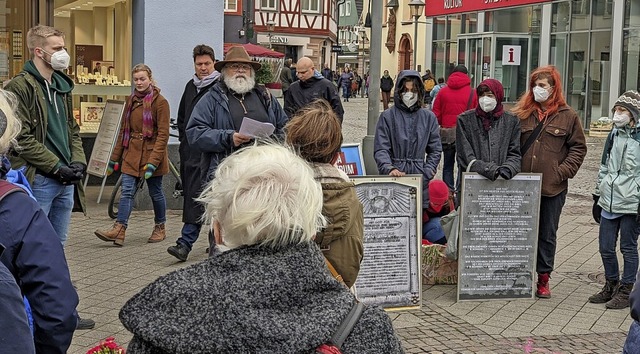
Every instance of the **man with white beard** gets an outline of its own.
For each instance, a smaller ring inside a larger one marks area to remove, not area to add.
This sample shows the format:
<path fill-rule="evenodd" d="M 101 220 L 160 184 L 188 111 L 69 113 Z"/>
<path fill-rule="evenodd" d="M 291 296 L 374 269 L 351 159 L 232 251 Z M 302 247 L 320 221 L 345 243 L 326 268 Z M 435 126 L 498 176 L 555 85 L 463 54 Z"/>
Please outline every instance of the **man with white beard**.
<path fill-rule="evenodd" d="M 214 67 L 222 74 L 218 81 L 198 102 L 192 112 L 187 126 L 186 133 L 189 144 L 203 153 L 201 164 L 201 183 L 208 183 L 213 177 L 216 169 L 222 159 L 251 142 L 252 137 L 238 133 L 244 117 L 261 122 L 271 123 L 275 128 L 274 136 L 282 135 L 287 116 L 278 102 L 264 86 L 255 83 L 255 71 L 261 67 L 260 63 L 251 60 L 245 49 L 239 46 L 230 48 L 223 61 L 217 62 Z"/>

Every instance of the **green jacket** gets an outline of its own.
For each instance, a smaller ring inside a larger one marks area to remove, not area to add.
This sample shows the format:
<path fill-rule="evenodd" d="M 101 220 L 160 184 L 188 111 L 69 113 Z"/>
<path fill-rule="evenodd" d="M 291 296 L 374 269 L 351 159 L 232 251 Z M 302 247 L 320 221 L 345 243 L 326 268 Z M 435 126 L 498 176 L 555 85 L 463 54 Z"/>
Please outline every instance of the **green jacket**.
<path fill-rule="evenodd" d="M 321 184 L 323 195 L 323 215 L 327 218 L 328 224 L 322 231 L 317 233 L 315 241 L 320 247 L 325 257 L 342 277 L 346 285 L 351 288 L 355 282 L 360 269 L 360 264 L 363 258 L 364 248 L 363 244 L 364 234 L 363 208 L 355 192 L 355 185 L 348 181 L 348 177 L 335 167 L 329 164 L 313 163 L 315 179 Z"/>
<path fill-rule="evenodd" d="M 5 90 L 12 92 L 17 96 L 18 104 L 17 113 L 22 125 L 21 131 L 17 138 L 20 151 L 9 156 L 13 168 L 19 168 L 23 166 L 28 166 L 25 173 L 29 183 L 33 183 L 36 169 L 46 173 L 52 173 L 60 159 L 44 145 L 47 130 L 48 118 L 47 104 L 44 91 L 33 75 L 23 70 L 6 85 Z M 71 160 L 87 164 L 79 132 L 79 127 L 73 115 L 72 94 L 66 94 L 64 98 L 66 106 L 69 140 L 71 155 Z M 75 187 L 73 211 L 86 211 L 83 183 L 76 183 Z M 53 75 L 65 75 L 56 71 Z"/>

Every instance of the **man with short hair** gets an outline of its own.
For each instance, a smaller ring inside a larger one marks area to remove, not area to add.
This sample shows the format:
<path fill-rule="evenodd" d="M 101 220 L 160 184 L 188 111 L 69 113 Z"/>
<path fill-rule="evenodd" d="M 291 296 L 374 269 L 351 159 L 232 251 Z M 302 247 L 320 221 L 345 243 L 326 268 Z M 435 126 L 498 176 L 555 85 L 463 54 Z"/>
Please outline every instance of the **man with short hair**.
<path fill-rule="evenodd" d="M 201 191 L 201 182 L 200 169 L 201 153 L 190 146 L 186 134 L 186 128 L 190 116 L 196 104 L 212 86 L 216 83 L 220 73 L 214 69 L 215 57 L 214 51 L 209 45 L 199 44 L 193 50 L 193 56 L 195 71 L 194 77 L 186 85 L 178 108 L 177 123 L 180 143 L 179 147 L 180 157 L 180 174 L 182 182 L 184 202 L 182 220 L 184 224 L 181 231 L 181 237 L 176 241 L 176 245 L 168 247 L 167 252 L 182 262 L 186 261 L 188 256 L 199 236 L 202 225 L 201 218 L 204 212 L 203 206 L 196 201 Z"/>
<path fill-rule="evenodd" d="M 292 60 L 290 59 L 286 59 L 288 60 L 285 60 L 283 69 L 281 70 L 280 77 L 279 77 L 282 89 L 282 93 L 286 96 L 286 93 L 288 90 L 293 81 L 294 81 L 291 72 L 291 66 Z"/>
<path fill-rule="evenodd" d="M 63 247 L 67 239 L 72 210 L 85 211 L 84 198 L 84 189 L 81 182 L 86 170 L 86 160 L 79 132 L 79 127 L 73 115 L 72 92 L 74 85 L 72 80 L 62 72 L 69 66 L 70 58 L 66 51 L 63 33 L 52 27 L 39 25 L 30 29 L 27 34 L 27 45 L 32 59 L 26 62 L 21 72 L 8 83 L 5 89 L 16 94 L 18 101 L 18 115 L 23 127 L 17 138 L 20 149 L 19 154 L 10 155 L 11 166 L 15 169 L 26 166 L 26 176 L 33 191 L 33 196 L 49 219 Z M 78 329 L 92 329 L 96 323 L 89 319 L 78 319 Z"/>
<path fill-rule="evenodd" d="M 322 72 L 323 77 L 328 80 L 332 82 L 333 82 L 333 72 L 330 68 L 328 63 L 325 63 Z"/>
<path fill-rule="evenodd" d="M 302 57 L 297 63 L 297 76 L 299 80 L 291 84 L 290 88 L 285 95 L 285 101 L 284 110 L 289 117 L 292 117 L 297 111 L 316 99 L 323 99 L 329 103 L 342 124 L 344 111 L 335 86 L 328 80 L 315 70 L 313 62 L 309 57 Z"/>
<path fill-rule="evenodd" d="M 213 67 L 222 74 L 217 83 L 207 91 L 194 107 L 187 125 L 186 134 L 189 144 L 203 153 L 201 163 L 201 182 L 206 183 L 212 179 L 219 163 L 227 156 L 250 143 L 254 137 L 238 133 L 245 117 L 264 123 L 271 123 L 275 128 L 274 135 L 281 135 L 287 120 L 287 116 L 278 102 L 264 86 L 255 83 L 255 71 L 261 67 L 260 63 L 251 60 L 245 49 L 239 46 L 234 46 L 227 53 L 224 60 L 216 63 Z"/>

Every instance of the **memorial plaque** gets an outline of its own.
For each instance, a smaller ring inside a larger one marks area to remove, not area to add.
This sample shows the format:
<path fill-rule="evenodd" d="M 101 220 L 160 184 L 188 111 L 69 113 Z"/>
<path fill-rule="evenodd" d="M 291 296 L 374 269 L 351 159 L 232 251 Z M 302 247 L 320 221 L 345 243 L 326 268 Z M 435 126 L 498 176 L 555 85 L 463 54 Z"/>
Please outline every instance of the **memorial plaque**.
<path fill-rule="evenodd" d="M 537 248 L 538 225 L 542 175 L 522 173 L 509 180 L 500 179 L 491 181 L 475 173 L 463 173 L 462 198 L 460 223 L 458 273 L 458 300 L 518 299 L 523 298 L 534 298 L 534 279 Z"/>
<path fill-rule="evenodd" d="M 421 303 L 421 284 L 420 251 L 422 227 L 422 176 L 408 175 L 403 177 L 378 176 L 374 177 L 356 177 L 351 179 L 356 185 L 356 192 L 364 210 L 364 255 L 359 274 L 355 284 L 358 297 L 364 304 L 374 304 L 389 309 L 419 308 Z"/>

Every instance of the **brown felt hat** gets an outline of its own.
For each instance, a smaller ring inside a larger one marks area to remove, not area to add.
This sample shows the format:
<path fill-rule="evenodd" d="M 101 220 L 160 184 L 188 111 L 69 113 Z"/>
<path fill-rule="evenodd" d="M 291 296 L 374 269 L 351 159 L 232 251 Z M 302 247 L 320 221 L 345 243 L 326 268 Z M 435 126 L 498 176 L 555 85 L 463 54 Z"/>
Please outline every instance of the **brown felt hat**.
<path fill-rule="evenodd" d="M 252 61 L 244 47 L 240 46 L 232 46 L 228 51 L 224 57 L 224 60 L 218 62 L 214 64 L 215 71 L 221 72 L 225 65 L 235 63 L 246 63 L 251 65 L 255 71 L 260 69 L 261 65 L 259 62 Z"/>

